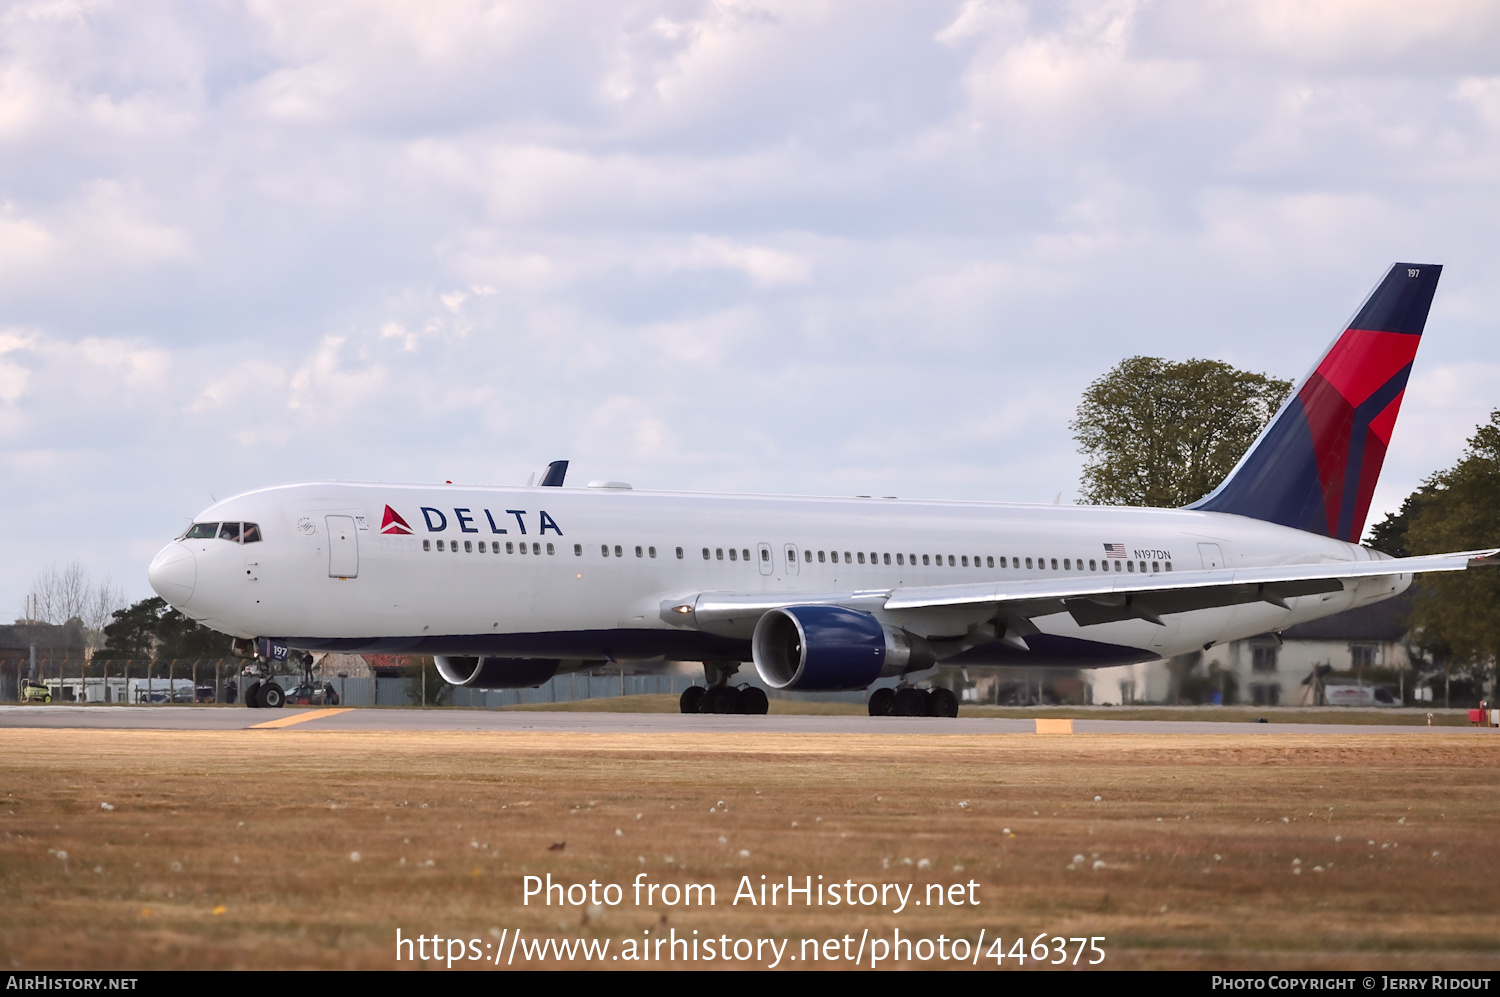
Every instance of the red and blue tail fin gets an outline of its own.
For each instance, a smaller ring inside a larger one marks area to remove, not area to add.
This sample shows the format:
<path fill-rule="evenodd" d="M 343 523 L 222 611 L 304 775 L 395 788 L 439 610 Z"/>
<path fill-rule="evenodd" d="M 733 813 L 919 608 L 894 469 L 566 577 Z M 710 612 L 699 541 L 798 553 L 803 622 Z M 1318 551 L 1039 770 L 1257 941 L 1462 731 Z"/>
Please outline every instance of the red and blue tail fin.
<path fill-rule="evenodd" d="M 1187 508 L 1237 514 L 1358 543 L 1441 271 L 1441 266 L 1396 263 L 1228 477 L 1215 491 Z"/>

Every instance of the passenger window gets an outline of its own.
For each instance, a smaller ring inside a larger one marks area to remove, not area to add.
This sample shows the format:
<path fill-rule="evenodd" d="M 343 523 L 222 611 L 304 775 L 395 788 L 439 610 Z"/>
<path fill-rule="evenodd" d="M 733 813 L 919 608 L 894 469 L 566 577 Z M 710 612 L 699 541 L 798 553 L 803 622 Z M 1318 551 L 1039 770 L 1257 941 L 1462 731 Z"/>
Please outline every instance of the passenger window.
<path fill-rule="evenodd" d="M 519 545 L 519 553 L 522 555 L 526 555 L 528 552 L 528 548 L 526 542 L 520 542 Z"/>
<path fill-rule="evenodd" d="M 1165 564 L 1165 569 L 1168 573 L 1172 571 L 1172 565 L 1170 561 L 1166 561 Z"/>
<path fill-rule="evenodd" d="M 478 542 L 478 552 L 483 553 L 487 552 L 486 542 L 482 540 Z"/>
<path fill-rule="evenodd" d="M 648 547 L 648 552 L 649 558 L 655 559 L 657 556 L 657 552 L 654 546 Z"/>
<path fill-rule="evenodd" d="M 575 552 L 575 556 L 582 556 L 582 544 L 575 544 L 574 550 Z"/>
<path fill-rule="evenodd" d="M 956 557 L 953 555 L 947 555 L 948 566 L 957 566 Z M 939 559 L 941 562 L 941 557 Z"/>
<path fill-rule="evenodd" d="M 1147 569 L 1146 562 L 1140 560 L 1139 565 L 1139 569 L 1141 573 L 1146 573 Z"/>
<path fill-rule="evenodd" d="M 717 548 L 715 554 L 716 552 L 716 559 L 723 561 L 724 557 L 724 550 L 721 548 Z"/>
<path fill-rule="evenodd" d="M 550 556 L 555 556 L 555 549 L 554 544 L 550 542 L 546 544 L 546 553 Z"/>
<path fill-rule="evenodd" d="M 601 556 L 607 558 L 609 555 L 609 549 L 608 545 L 601 545 Z"/>
<path fill-rule="evenodd" d="M 444 540 L 440 539 L 437 542 L 437 551 L 445 551 L 445 544 Z"/>
<path fill-rule="evenodd" d="M 1071 563 L 1070 559 L 1065 558 L 1063 561 L 1063 566 L 1064 570 L 1071 570 Z"/>
<path fill-rule="evenodd" d="M 635 548 L 635 556 L 640 559 L 643 555 L 643 548 L 638 545 Z"/>
<path fill-rule="evenodd" d="M 1005 555 L 1000 558 L 1000 568 L 1008 568 L 1008 559 Z"/>
<path fill-rule="evenodd" d="M 761 553 L 762 557 L 761 558 L 763 562 L 770 562 L 770 554 L 769 549 L 762 548 Z"/>
<path fill-rule="evenodd" d="M 678 546 L 675 550 L 677 559 L 683 559 L 684 555 L 684 549 Z"/>
<path fill-rule="evenodd" d="M 541 551 L 541 543 L 532 543 L 532 553 L 535 555 L 540 555 Z"/>
<path fill-rule="evenodd" d="M 845 551 L 844 554 L 844 563 L 848 564 L 853 563 L 850 552 Z"/>
<path fill-rule="evenodd" d="M 506 553 L 510 554 L 514 553 L 514 547 L 513 542 L 507 541 L 505 547 L 506 545 Z"/>
<path fill-rule="evenodd" d="M 886 566 L 891 564 L 891 556 L 888 552 L 883 555 L 883 562 Z"/>
<path fill-rule="evenodd" d="M 1114 570 L 1117 574 L 1122 571 L 1121 561 L 1114 561 Z"/>
<path fill-rule="evenodd" d="M 472 541 L 465 540 L 464 543 L 464 551 L 469 553 L 473 553 L 473 545 Z"/>
<path fill-rule="evenodd" d="M 922 561 L 923 565 L 930 565 L 930 555 L 925 555 L 925 553 L 922 557 Z"/>
<path fill-rule="evenodd" d="M 737 551 L 732 548 L 729 551 L 729 560 L 733 561 L 737 560 Z"/>
<path fill-rule="evenodd" d="M 702 549 L 702 556 L 704 560 L 710 560 L 710 549 L 706 547 Z"/>
<path fill-rule="evenodd" d="M 805 555 L 805 560 L 807 563 L 811 563 L 813 559 L 813 553 L 810 549 L 804 551 Z"/>
<path fill-rule="evenodd" d="M 1052 570 L 1058 570 L 1058 562 L 1056 558 L 1052 558 L 1050 564 Z"/>
<path fill-rule="evenodd" d="M 1153 561 L 1151 567 L 1152 573 L 1158 573 L 1160 570 L 1159 562 Z"/>
<path fill-rule="evenodd" d="M 622 549 L 621 545 L 615 545 L 613 553 L 617 558 L 622 556 Z"/>
<path fill-rule="evenodd" d="M 1135 569 L 1135 562 L 1131 561 L 1126 561 L 1127 570 L 1133 573 Z"/>
<path fill-rule="evenodd" d="M 1032 559 L 1027 557 L 1025 563 L 1028 570 L 1033 568 Z"/>
<path fill-rule="evenodd" d="M 904 565 L 904 555 L 901 553 L 897 553 L 896 557 L 896 561 L 897 565 Z"/>
<path fill-rule="evenodd" d="M 1094 559 L 1090 559 L 1089 564 L 1089 571 L 1097 571 L 1097 564 Z"/>
<path fill-rule="evenodd" d="M 431 541 L 428 539 L 424 539 L 422 542 L 422 549 L 425 551 L 431 551 Z"/>
<path fill-rule="evenodd" d="M 742 559 L 747 562 L 751 559 L 749 549 L 742 549 Z"/>
<path fill-rule="evenodd" d="M 969 567 L 969 559 L 967 555 L 961 556 L 961 566 L 965 567 Z"/>
<path fill-rule="evenodd" d="M 995 568 L 994 560 L 993 556 L 986 556 L 987 565 L 986 566 L 990 568 Z"/>
<path fill-rule="evenodd" d="M 860 551 L 857 555 L 857 561 L 860 565 L 865 563 L 865 553 Z"/>
<path fill-rule="evenodd" d="M 818 552 L 818 559 L 819 563 L 823 563 L 826 560 L 824 551 L 820 550 Z"/>

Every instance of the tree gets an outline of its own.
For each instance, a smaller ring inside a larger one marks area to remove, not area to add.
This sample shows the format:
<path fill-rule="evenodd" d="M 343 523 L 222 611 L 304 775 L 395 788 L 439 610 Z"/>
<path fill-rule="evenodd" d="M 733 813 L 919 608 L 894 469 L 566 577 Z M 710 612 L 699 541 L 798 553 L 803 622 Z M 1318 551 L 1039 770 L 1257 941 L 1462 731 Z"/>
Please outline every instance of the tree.
<path fill-rule="evenodd" d="M 74 561 L 60 568 L 54 564 L 37 576 L 27 594 L 25 602 L 25 616 L 28 620 L 59 625 L 78 619 L 83 630 L 85 645 L 90 650 L 97 648 L 104 642 L 103 630 L 110 621 L 115 610 L 124 605 L 125 597 L 108 577 L 96 584 L 80 562 Z"/>
<path fill-rule="evenodd" d="M 1433 474 L 1403 505 L 1401 511 L 1371 529 L 1373 538 L 1386 544 L 1377 548 L 1409 550 L 1414 555 L 1500 546 L 1500 409 L 1469 439 L 1467 451 L 1453 468 Z M 1485 568 L 1424 576 L 1419 581 L 1409 624 L 1436 657 L 1475 673 L 1490 672 L 1492 684 L 1496 658 L 1500 655 L 1500 569 Z M 1407 520 L 1403 536 L 1397 533 L 1402 517 Z"/>
<path fill-rule="evenodd" d="M 1127 358 L 1089 386 L 1070 426 L 1087 460 L 1082 474 L 1081 501 L 1088 503 L 1180 508 L 1207 494 L 1226 477 L 1291 391 L 1291 382 L 1240 370 L 1219 361 L 1192 359 L 1178 364 L 1152 357 Z"/>
<path fill-rule="evenodd" d="M 164 660 L 188 658 L 215 658 L 225 656 L 229 646 L 230 638 L 200 624 L 170 607 L 159 597 L 151 597 L 112 613 L 113 622 L 102 629 L 106 641 L 97 655 L 108 658 L 139 660 Z"/>

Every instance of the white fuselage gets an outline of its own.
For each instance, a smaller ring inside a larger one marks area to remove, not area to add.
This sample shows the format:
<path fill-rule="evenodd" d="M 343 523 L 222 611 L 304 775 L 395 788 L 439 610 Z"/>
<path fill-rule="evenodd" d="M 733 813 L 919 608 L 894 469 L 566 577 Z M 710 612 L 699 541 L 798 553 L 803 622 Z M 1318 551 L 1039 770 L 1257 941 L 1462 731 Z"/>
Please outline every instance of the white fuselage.
<path fill-rule="evenodd" d="M 666 609 L 704 593 L 786 596 L 835 592 L 886 593 L 912 587 L 1138 571 L 1158 572 L 1362 561 L 1383 557 L 1356 545 L 1239 516 L 1180 510 L 961 502 L 665 493 L 612 488 L 494 488 L 309 482 L 249 492 L 210 506 L 196 521 L 256 523 L 262 540 L 250 544 L 215 538 L 175 540 L 152 563 L 152 583 L 173 605 L 204 624 L 237 637 L 270 637 L 307 649 L 631 660 L 747 659 L 752 618 L 689 626 Z M 1066 611 L 1034 619 L 1039 632 L 1100 647 L 1098 660 L 1057 650 L 1031 654 L 1029 663 L 1088 665 L 1166 656 L 1303 622 L 1394 594 L 1408 585 L 1408 576 L 1380 576 L 1346 584 L 1341 591 L 1293 598 L 1285 608 L 1262 602 L 1172 614 L 1160 624 L 1136 619 L 1080 627 Z M 921 637 L 957 637 L 980 620 L 981 609 L 876 613 Z"/>

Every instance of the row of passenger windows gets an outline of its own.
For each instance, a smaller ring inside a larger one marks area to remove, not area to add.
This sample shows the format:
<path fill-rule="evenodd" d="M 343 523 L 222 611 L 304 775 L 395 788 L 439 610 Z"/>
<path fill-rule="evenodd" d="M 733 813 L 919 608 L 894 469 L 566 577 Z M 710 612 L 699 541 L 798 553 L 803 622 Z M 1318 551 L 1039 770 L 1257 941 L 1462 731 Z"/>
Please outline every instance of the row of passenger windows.
<path fill-rule="evenodd" d="M 246 522 L 205 522 L 192 524 L 179 539 L 207 539 L 218 538 L 240 543 L 260 542 L 262 538 L 258 524 Z"/>
<path fill-rule="evenodd" d="M 543 552 L 543 544 L 538 542 L 531 543 L 523 542 L 505 542 L 505 553 L 531 554 L 540 556 Z M 491 543 L 482 540 L 477 542 L 477 552 L 497 554 L 501 553 L 501 543 L 497 541 Z M 460 552 L 459 540 L 445 542 L 442 538 L 435 541 L 437 551 Z M 463 551 L 471 553 L 475 551 L 476 541 L 466 540 L 462 542 Z M 423 551 L 432 551 L 434 542 L 425 538 L 422 543 Z M 545 554 L 555 555 L 554 543 L 545 543 Z"/>
<path fill-rule="evenodd" d="M 996 568 L 995 556 L 909 553 L 845 552 L 806 549 L 803 553 L 805 562 L 832 563 L 911 566 L 927 566 L 971 567 Z M 1034 570 L 1141 572 L 1173 571 L 1172 563 L 1123 560 L 1088 560 L 1063 558 L 1060 567 L 1058 558 L 1000 556 L 998 562 L 999 568 Z M 704 548 L 701 553 L 704 560 L 726 560 L 733 561 L 751 561 L 750 548 Z M 504 553 L 537 554 L 555 555 L 554 543 L 529 543 L 506 541 Z M 600 556 L 620 558 L 628 555 L 622 545 L 600 545 Z M 657 558 L 657 547 L 635 545 L 632 551 L 636 558 Z M 464 552 L 475 552 L 487 553 L 487 542 L 466 540 L 462 542 Z M 440 539 L 435 541 L 437 551 L 459 552 L 459 542 Z M 488 553 L 501 554 L 501 543 L 496 541 L 488 545 Z M 769 548 L 760 548 L 761 561 L 770 562 L 771 554 Z M 583 544 L 574 544 L 574 556 L 583 556 Z M 433 550 L 433 540 L 423 540 L 423 550 Z M 684 559 L 684 548 L 676 547 L 675 558 Z"/>
<path fill-rule="evenodd" d="M 1012 568 L 1033 570 L 1057 570 L 1083 572 L 1110 571 L 1112 562 L 1114 572 L 1129 571 L 1152 572 L 1173 571 L 1171 562 L 1151 561 L 1130 561 L 1089 559 L 1086 567 L 1083 559 L 1062 558 L 1060 569 L 1058 558 L 1001 556 L 998 560 L 1000 569 Z M 918 565 L 933 566 L 971 567 L 970 555 L 899 553 L 855 552 L 843 551 L 842 563 L 877 564 L 896 565 Z M 817 562 L 840 563 L 840 553 L 836 551 L 804 550 L 804 561 L 813 563 L 815 552 Z M 972 555 L 972 567 L 996 568 L 996 557 Z"/>

